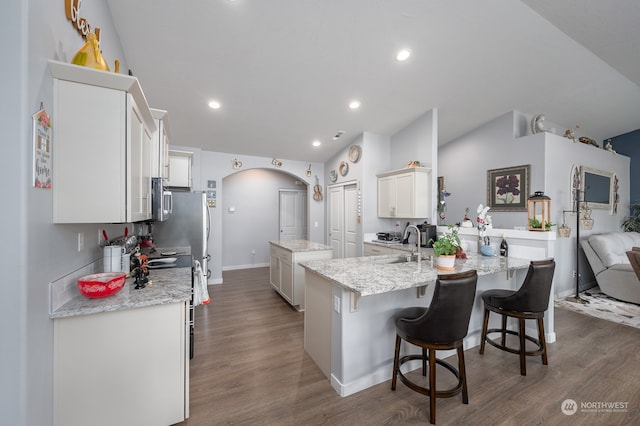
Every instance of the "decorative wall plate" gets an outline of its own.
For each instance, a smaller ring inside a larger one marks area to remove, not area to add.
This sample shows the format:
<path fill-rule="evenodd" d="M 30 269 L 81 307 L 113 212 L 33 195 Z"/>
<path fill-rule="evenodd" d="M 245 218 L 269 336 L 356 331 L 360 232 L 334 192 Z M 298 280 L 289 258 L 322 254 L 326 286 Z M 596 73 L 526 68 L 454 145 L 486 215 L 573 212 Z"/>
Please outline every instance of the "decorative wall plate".
<path fill-rule="evenodd" d="M 337 175 L 336 170 L 331 170 L 330 173 L 330 181 L 333 183 L 337 181 Z"/>
<path fill-rule="evenodd" d="M 348 164 L 344 161 L 343 160 L 340 164 L 339 169 L 340 175 L 344 177 L 347 176 L 349 169 L 349 168 Z"/>
<path fill-rule="evenodd" d="M 359 161 L 361 154 L 361 147 L 358 145 L 351 145 L 349 149 L 349 159 L 352 163 L 356 163 Z"/>

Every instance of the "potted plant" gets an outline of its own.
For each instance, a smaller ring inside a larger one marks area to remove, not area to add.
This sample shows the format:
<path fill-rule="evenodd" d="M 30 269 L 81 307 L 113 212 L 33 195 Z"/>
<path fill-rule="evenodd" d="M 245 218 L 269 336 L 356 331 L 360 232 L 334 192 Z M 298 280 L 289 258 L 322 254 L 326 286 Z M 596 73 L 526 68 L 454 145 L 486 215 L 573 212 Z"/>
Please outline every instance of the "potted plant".
<path fill-rule="evenodd" d="M 621 226 L 624 232 L 640 232 L 640 202 L 636 202 L 630 206 L 631 213 L 630 216 L 626 217 Z"/>
<path fill-rule="evenodd" d="M 540 219 L 536 218 L 531 218 L 533 219 L 529 219 L 529 224 L 531 228 L 539 229 L 540 230 L 543 228 Z M 545 221 L 544 226 L 544 230 L 546 231 L 550 231 L 552 227 L 557 225 L 548 221 Z"/>
<path fill-rule="evenodd" d="M 450 271 L 454 270 L 455 256 L 461 244 L 457 228 L 450 225 L 448 227 L 448 231 L 439 236 L 436 240 L 430 239 L 429 242 L 433 247 L 434 254 L 436 257 L 436 269 Z"/>

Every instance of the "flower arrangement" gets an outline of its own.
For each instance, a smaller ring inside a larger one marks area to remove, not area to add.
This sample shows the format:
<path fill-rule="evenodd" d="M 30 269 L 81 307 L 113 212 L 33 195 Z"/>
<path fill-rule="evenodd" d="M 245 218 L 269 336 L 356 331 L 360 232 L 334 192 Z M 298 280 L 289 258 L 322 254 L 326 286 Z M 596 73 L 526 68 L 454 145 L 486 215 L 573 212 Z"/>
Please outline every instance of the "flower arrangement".
<path fill-rule="evenodd" d="M 481 203 L 477 209 L 477 216 L 476 220 L 478 228 L 479 234 L 482 238 L 486 235 L 486 231 L 491 224 L 490 216 L 486 215 L 490 208 L 489 206 L 484 207 Z"/>

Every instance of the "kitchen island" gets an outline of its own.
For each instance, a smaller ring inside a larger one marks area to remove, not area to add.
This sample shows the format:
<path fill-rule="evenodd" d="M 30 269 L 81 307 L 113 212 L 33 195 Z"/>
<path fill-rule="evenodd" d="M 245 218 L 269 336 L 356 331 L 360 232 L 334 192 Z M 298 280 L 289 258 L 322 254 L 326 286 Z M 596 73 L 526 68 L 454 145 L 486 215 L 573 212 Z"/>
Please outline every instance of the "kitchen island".
<path fill-rule="evenodd" d="M 131 425 L 150 424 L 165 425 L 177 423 L 188 417 L 189 389 L 188 307 L 191 297 L 191 267 L 151 270 L 149 277 L 153 284 L 142 289 L 134 289 L 133 278 L 128 278 L 122 290 L 113 296 L 99 299 L 89 299 L 79 294 L 52 312 L 54 332 L 54 425 Z"/>
<path fill-rule="evenodd" d="M 405 256 L 383 255 L 363 257 L 304 262 L 306 281 L 305 295 L 304 348 L 331 382 L 333 388 L 343 397 L 387 380 L 391 378 L 395 333 L 395 327 L 392 320 L 393 314 L 400 309 L 411 306 L 429 306 L 438 272 L 429 259 L 419 262 L 404 262 Z M 516 289 L 521 285 L 530 262 L 526 259 L 473 256 L 465 260 L 456 259 L 456 273 L 476 269 L 479 274 L 476 295 L 490 288 Z M 483 316 L 482 300 L 477 295 L 474 305 L 464 348 L 473 347 L 479 345 Z M 546 331 L 550 342 L 555 341 L 552 328 Z M 492 317 L 491 327 L 498 320 Z M 442 357 L 446 357 L 448 353 L 438 353 Z M 552 308 L 546 314 L 553 315 Z"/>
<path fill-rule="evenodd" d="M 333 250 L 331 246 L 307 240 L 279 240 L 275 241 L 270 241 L 270 282 L 273 288 L 290 304 L 299 311 L 305 310 L 305 277 L 304 270 L 298 263 L 311 260 L 330 259 L 333 257 Z"/>

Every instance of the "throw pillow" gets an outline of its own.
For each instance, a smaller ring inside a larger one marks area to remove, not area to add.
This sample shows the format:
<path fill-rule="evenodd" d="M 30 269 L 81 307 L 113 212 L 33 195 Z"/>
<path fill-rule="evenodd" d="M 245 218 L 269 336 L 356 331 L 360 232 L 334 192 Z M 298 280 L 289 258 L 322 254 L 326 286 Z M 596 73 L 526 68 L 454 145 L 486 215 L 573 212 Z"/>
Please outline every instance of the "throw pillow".
<path fill-rule="evenodd" d="M 632 251 L 640 251 L 640 247 L 632 247 Z"/>
<path fill-rule="evenodd" d="M 640 250 L 634 250 L 626 252 L 626 253 L 632 267 L 639 280 L 640 280 Z"/>

